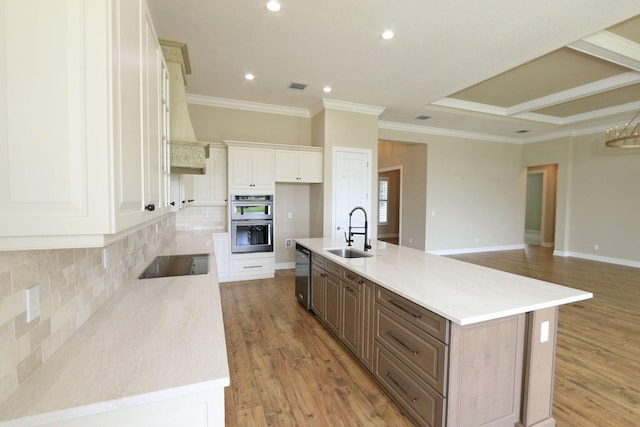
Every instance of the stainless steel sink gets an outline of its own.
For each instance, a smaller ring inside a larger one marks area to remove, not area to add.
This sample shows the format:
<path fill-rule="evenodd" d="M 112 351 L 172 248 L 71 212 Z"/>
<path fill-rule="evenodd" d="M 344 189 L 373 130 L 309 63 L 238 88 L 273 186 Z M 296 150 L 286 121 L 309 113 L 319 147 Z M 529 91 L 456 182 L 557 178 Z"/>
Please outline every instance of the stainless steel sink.
<path fill-rule="evenodd" d="M 325 249 L 329 252 L 335 255 L 345 258 L 359 258 L 372 257 L 373 255 L 369 253 L 358 250 L 351 248 L 338 248 L 336 249 Z"/>

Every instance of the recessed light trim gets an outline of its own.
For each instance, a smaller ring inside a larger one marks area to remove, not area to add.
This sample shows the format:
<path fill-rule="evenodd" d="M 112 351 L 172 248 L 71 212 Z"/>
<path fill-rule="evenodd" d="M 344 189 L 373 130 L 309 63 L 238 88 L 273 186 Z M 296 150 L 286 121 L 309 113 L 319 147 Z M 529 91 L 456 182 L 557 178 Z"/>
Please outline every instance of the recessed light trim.
<path fill-rule="evenodd" d="M 266 8 L 271 12 L 279 12 L 281 9 L 281 5 L 279 1 L 275 0 L 269 0 L 266 4 Z"/>
<path fill-rule="evenodd" d="M 252 73 L 246 73 L 244 76 L 245 79 L 249 81 L 251 81 L 255 79 L 255 75 Z"/>
<path fill-rule="evenodd" d="M 382 32 L 380 37 L 385 40 L 389 40 L 394 38 L 395 36 L 394 32 L 392 30 L 388 29 Z"/>

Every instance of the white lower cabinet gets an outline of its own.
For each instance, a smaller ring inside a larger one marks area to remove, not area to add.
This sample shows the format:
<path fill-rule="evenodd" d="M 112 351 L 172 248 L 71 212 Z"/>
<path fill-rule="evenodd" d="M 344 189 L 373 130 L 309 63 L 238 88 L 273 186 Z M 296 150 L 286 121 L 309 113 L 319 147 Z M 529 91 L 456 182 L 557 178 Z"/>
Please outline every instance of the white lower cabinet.
<path fill-rule="evenodd" d="M 275 256 L 272 251 L 271 253 L 241 254 L 231 254 L 229 263 L 230 267 L 230 281 L 250 280 L 268 278 L 273 278 L 275 270 Z"/>
<path fill-rule="evenodd" d="M 171 427 L 175 426 L 208 427 L 223 426 L 225 422 L 224 403 L 224 387 L 206 392 L 173 398 L 137 406 L 133 406 L 91 415 L 80 416 L 60 421 L 29 424 L 45 427 L 128 426 L 133 427 Z"/>
<path fill-rule="evenodd" d="M 230 244 L 229 235 L 228 233 L 213 233 L 213 241 L 216 264 L 218 280 L 220 282 L 225 282 L 229 280 L 230 271 L 229 270 Z"/>
<path fill-rule="evenodd" d="M 162 107 L 166 88 L 163 57 L 145 0 L 90 0 L 67 2 L 52 2 L 48 0 L 1 0 L 0 38 L 3 42 L 0 51 L 0 142 L 0 230 L 0 250 L 103 246 L 111 235 L 154 219 L 168 211 L 165 188 L 163 134 L 165 116 Z"/>

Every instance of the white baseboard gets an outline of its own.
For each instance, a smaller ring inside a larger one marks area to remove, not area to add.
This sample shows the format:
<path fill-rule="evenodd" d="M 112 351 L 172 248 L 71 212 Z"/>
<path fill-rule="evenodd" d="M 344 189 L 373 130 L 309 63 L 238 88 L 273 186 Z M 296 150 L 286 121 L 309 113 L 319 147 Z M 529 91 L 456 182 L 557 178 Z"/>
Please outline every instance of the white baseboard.
<path fill-rule="evenodd" d="M 275 270 L 292 269 L 296 268 L 295 267 L 295 262 L 287 262 L 283 263 L 276 263 L 275 266 Z"/>
<path fill-rule="evenodd" d="M 573 252 L 569 251 L 554 251 L 553 254 L 554 256 L 567 257 L 572 257 L 614 264 L 638 268 L 640 268 L 640 261 L 629 260 L 602 256 L 584 253 Z"/>
<path fill-rule="evenodd" d="M 526 244 L 522 243 L 522 244 L 511 245 L 497 246 L 484 247 L 464 248 L 444 250 L 425 251 L 428 253 L 438 255 L 448 255 L 463 254 L 474 253 L 487 252 L 502 251 L 524 249 Z"/>
<path fill-rule="evenodd" d="M 548 248 L 553 247 L 555 246 L 554 242 L 540 242 L 540 246 Z"/>

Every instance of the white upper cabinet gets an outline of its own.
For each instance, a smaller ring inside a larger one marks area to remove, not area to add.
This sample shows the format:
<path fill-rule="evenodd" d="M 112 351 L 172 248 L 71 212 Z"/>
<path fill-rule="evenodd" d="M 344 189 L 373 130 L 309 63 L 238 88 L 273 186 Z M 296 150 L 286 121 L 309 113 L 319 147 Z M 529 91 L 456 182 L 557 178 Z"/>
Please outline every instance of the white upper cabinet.
<path fill-rule="evenodd" d="M 277 182 L 319 183 L 322 183 L 323 167 L 323 157 L 322 148 L 310 147 L 303 149 L 276 149 L 275 156 L 275 178 Z"/>
<path fill-rule="evenodd" d="M 163 58 L 146 4 L 143 0 L 91 0 L 67 2 L 53 2 L 49 0 L 0 0 L 0 168 L 0 249 L 24 249 L 101 246 L 111 239 L 111 235 L 153 219 L 168 211 L 166 160 L 163 138 L 166 132 L 164 106 L 167 102 Z"/>
<path fill-rule="evenodd" d="M 275 150 L 267 144 L 251 143 L 243 143 L 232 141 L 225 141 L 228 147 L 228 187 L 230 193 L 243 192 L 245 193 L 269 191 L 273 192 L 275 189 Z"/>
<path fill-rule="evenodd" d="M 227 148 L 223 145 L 219 143 L 212 143 L 209 147 L 209 157 L 207 160 L 206 175 L 193 175 L 193 193 L 194 205 L 210 205 L 215 206 L 226 205 L 227 193 Z"/>

